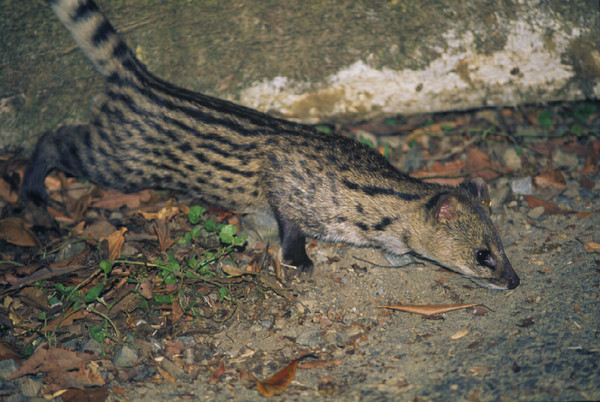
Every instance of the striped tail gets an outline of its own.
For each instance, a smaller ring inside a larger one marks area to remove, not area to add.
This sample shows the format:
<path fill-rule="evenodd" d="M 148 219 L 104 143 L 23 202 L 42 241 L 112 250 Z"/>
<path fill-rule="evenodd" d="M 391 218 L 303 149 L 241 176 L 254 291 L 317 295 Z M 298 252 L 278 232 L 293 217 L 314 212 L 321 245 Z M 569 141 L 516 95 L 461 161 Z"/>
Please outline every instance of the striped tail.
<path fill-rule="evenodd" d="M 145 69 L 138 60 L 94 2 L 90 0 L 48 0 L 51 7 L 60 20 L 71 33 L 76 42 L 106 80 L 110 81 L 110 77 L 116 75 L 123 77 L 133 75 Z"/>

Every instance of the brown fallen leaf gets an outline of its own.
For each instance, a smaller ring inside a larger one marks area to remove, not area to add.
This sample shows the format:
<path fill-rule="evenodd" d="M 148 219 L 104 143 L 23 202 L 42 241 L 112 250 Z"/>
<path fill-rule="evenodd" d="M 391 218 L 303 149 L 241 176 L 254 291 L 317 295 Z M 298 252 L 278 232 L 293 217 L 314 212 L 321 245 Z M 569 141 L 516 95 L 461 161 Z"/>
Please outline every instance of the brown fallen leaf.
<path fill-rule="evenodd" d="M 169 248 L 176 242 L 170 235 L 170 229 L 166 219 L 164 220 L 157 220 L 153 221 L 153 227 L 154 231 L 157 236 L 159 242 L 160 248 L 163 253 Z"/>
<path fill-rule="evenodd" d="M 539 206 L 544 206 L 544 215 L 552 215 L 556 214 L 560 215 L 564 214 L 568 212 L 561 209 L 556 205 L 550 202 L 543 200 L 531 195 L 524 195 L 523 197 L 525 198 L 531 208 L 535 208 Z"/>
<path fill-rule="evenodd" d="M 24 221 L 19 218 L 11 217 L 0 220 L 0 238 L 12 244 L 25 247 L 39 247 L 41 246 L 39 241 L 35 235 L 25 227 Z"/>
<path fill-rule="evenodd" d="M 126 206 L 132 209 L 140 207 L 143 202 L 150 200 L 152 194 L 150 190 L 144 190 L 134 193 L 127 194 L 121 193 L 115 190 L 106 190 L 102 199 L 93 202 L 91 206 L 98 208 L 103 208 L 113 210 Z"/>
<path fill-rule="evenodd" d="M 0 198 L 3 199 L 8 202 L 12 203 L 16 203 L 18 200 L 18 192 L 13 189 L 9 183 L 1 178 L 0 179 Z"/>
<path fill-rule="evenodd" d="M 176 206 L 173 206 L 174 201 L 173 199 L 169 199 L 161 210 L 157 212 L 145 212 L 141 210 L 136 211 L 141 214 L 145 219 L 149 221 L 156 220 L 164 220 L 168 221 L 176 214 L 180 211 L 180 208 Z"/>
<path fill-rule="evenodd" d="M 48 301 L 48 296 L 40 289 L 33 287 L 24 287 L 19 294 L 20 297 L 24 304 L 42 309 L 42 310 L 47 311 L 51 308 Z"/>
<path fill-rule="evenodd" d="M 101 402 L 107 400 L 110 394 L 109 388 L 102 387 L 100 388 L 95 388 L 83 390 L 75 389 L 69 389 L 65 392 L 60 395 L 60 398 L 65 402 L 79 402 L 83 401 L 94 402 Z"/>
<path fill-rule="evenodd" d="M 483 178 L 487 181 L 495 179 L 500 176 L 499 172 L 503 171 L 496 163 L 492 161 L 487 154 L 476 148 L 470 148 L 467 154 L 466 167 L 467 171 L 472 172 L 477 172 L 477 176 L 479 176 Z"/>
<path fill-rule="evenodd" d="M 426 316 L 430 316 L 459 309 L 465 308 L 474 307 L 478 305 L 477 303 L 469 303 L 465 304 L 445 305 L 386 305 L 378 306 L 378 308 L 388 308 L 401 311 L 412 313 L 420 314 Z"/>
<path fill-rule="evenodd" d="M 159 365 L 155 365 L 155 367 L 161 376 L 168 382 L 172 384 L 176 382 L 176 380 L 169 372 L 165 370 L 161 367 Z"/>
<path fill-rule="evenodd" d="M 431 168 L 418 171 L 411 173 L 411 176 L 417 178 L 421 179 L 427 182 L 434 182 L 439 184 L 452 185 L 456 185 L 463 181 L 462 172 L 466 165 L 466 162 L 458 160 L 444 163 L 439 162 L 435 162 Z"/>
<path fill-rule="evenodd" d="M 20 368 L 10 375 L 9 380 L 13 380 L 29 374 L 33 374 L 44 373 L 44 382 L 47 386 L 47 389 L 52 392 L 62 388 L 74 388 L 83 389 L 89 386 L 99 386 L 105 383 L 98 370 L 97 364 L 93 361 L 100 359 L 96 355 L 88 353 L 76 352 L 71 350 L 55 347 L 46 348 L 40 347 L 34 353 Z"/>
<path fill-rule="evenodd" d="M 213 385 L 218 383 L 225 372 L 225 364 L 223 359 L 221 359 L 216 369 L 211 373 L 209 381 L 209 384 Z"/>
<path fill-rule="evenodd" d="M 565 189 L 567 188 L 565 176 L 561 172 L 557 171 L 551 171 L 539 175 L 534 177 L 533 180 L 536 186 L 543 188 L 551 187 L 559 189 Z"/>
<path fill-rule="evenodd" d="M 272 376 L 264 380 L 257 382 L 257 389 L 262 395 L 266 397 L 279 395 L 284 392 L 293 380 L 299 362 L 307 357 L 315 357 L 315 355 L 309 353 L 296 359 Z"/>
<path fill-rule="evenodd" d="M 585 242 L 583 243 L 585 251 L 588 253 L 600 253 L 600 243 L 592 242 Z"/>
<path fill-rule="evenodd" d="M 108 251 L 109 255 L 108 260 L 113 261 L 119 257 L 120 257 L 124 243 L 124 234 L 127 230 L 126 226 L 114 232 L 107 237 L 108 243 Z M 102 241 L 106 238 L 102 237 L 104 238 L 100 238 L 100 241 Z"/>

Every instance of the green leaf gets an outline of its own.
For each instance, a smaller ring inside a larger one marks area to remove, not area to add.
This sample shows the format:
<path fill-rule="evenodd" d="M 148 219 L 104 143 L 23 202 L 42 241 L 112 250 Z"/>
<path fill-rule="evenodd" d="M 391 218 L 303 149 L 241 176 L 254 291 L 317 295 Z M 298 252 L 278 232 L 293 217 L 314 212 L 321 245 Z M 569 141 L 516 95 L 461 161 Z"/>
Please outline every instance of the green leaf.
<path fill-rule="evenodd" d="M 371 148 L 375 148 L 374 144 L 372 142 L 361 135 L 359 138 L 359 142 Z"/>
<path fill-rule="evenodd" d="M 383 154 L 384 158 L 389 159 L 389 157 L 390 147 L 388 143 L 385 144 L 384 152 Z"/>
<path fill-rule="evenodd" d="M 188 216 L 190 223 L 194 224 L 194 225 L 199 223 L 206 210 L 205 208 L 201 206 L 196 205 L 191 207 Z"/>
<path fill-rule="evenodd" d="M 449 125 L 442 124 L 440 127 L 443 131 L 449 132 L 453 130 L 454 128 L 453 126 Z"/>
<path fill-rule="evenodd" d="M 393 118 L 388 118 L 384 119 L 384 124 L 388 125 L 393 126 L 397 125 L 397 120 Z"/>
<path fill-rule="evenodd" d="M 580 137 L 583 135 L 583 130 L 582 126 L 576 123 L 570 127 L 570 130 L 575 136 Z"/>
<path fill-rule="evenodd" d="M 112 263 L 106 260 L 102 260 L 99 265 L 99 268 L 107 275 L 111 272 L 112 268 Z"/>
<path fill-rule="evenodd" d="M 227 288 L 224 287 L 220 287 L 219 290 L 219 298 L 221 302 L 227 297 L 227 292 L 228 294 Z"/>
<path fill-rule="evenodd" d="M 26 356 L 31 356 L 33 353 L 35 349 L 35 346 L 33 345 L 29 345 L 24 349 L 23 354 Z"/>
<path fill-rule="evenodd" d="M 314 127 L 318 130 L 326 134 L 330 134 L 332 131 L 331 127 L 327 125 L 318 125 Z"/>
<path fill-rule="evenodd" d="M 204 223 L 204 227 L 207 232 L 215 232 L 217 229 L 217 225 L 214 219 L 207 219 Z"/>
<path fill-rule="evenodd" d="M 90 334 L 93 339 L 102 344 L 106 342 L 105 341 L 106 335 L 104 330 L 102 327 L 94 326 L 93 326 L 89 328 L 89 330 Z"/>
<path fill-rule="evenodd" d="M 86 293 L 84 297 L 84 302 L 89 303 L 96 300 L 102 292 L 104 288 L 104 285 L 100 284 L 101 285 L 97 285 L 92 288 Z"/>
<path fill-rule="evenodd" d="M 551 112 L 546 110 L 542 111 L 538 114 L 538 123 L 539 123 L 541 127 L 548 128 L 552 126 L 553 124 L 553 116 Z"/>
<path fill-rule="evenodd" d="M 581 123 L 585 123 L 591 115 L 596 112 L 596 105 L 591 103 L 583 103 L 576 106 L 573 112 L 573 116 Z"/>
<path fill-rule="evenodd" d="M 178 244 L 181 245 L 185 245 L 190 243 L 192 239 L 192 232 L 186 232 L 183 236 L 178 239 Z"/>
<path fill-rule="evenodd" d="M 45 312 L 40 312 L 37 317 L 40 320 L 46 320 L 47 317 Z"/>
<path fill-rule="evenodd" d="M 193 240 L 198 240 L 199 237 L 201 233 L 201 229 L 200 226 L 194 226 L 191 232 L 191 236 Z"/>
<path fill-rule="evenodd" d="M 223 243 L 228 245 L 233 244 L 234 240 L 234 236 L 237 231 L 237 229 L 235 225 L 224 225 L 221 229 L 219 233 L 220 238 Z"/>
<path fill-rule="evenodd" d="M 172 304 L 172 303 L 174 300 L 174 296 L 172 295 L 155 295 L 154 298 L 155 303 L 158 304 Z"/>

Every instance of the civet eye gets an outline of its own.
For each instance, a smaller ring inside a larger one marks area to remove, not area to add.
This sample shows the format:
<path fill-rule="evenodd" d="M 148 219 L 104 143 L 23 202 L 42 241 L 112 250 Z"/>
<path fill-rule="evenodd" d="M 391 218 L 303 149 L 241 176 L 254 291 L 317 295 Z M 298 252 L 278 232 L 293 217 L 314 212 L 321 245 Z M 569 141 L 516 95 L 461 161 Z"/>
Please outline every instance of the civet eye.
<path fill-rule="evenodd" d="M 477 250 L 476 251 L 476 258 L 477 262 L 481 265 L 487 266 L 491 268 L 495 268 L 494 260 L 489 250 L 481 249 Z"/>

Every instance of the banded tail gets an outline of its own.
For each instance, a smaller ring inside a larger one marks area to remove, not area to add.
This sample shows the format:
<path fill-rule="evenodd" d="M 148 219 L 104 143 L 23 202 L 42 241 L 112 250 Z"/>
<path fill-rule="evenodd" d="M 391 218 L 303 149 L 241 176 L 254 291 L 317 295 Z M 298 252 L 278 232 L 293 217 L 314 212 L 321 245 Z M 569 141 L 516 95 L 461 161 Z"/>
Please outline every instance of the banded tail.
<path fill-rule="evenodd" d="M 49 4 L 64 26 L 68 29 L 79 46 L 95 67 L 106 80 L 110 82 L 110 77 L 116 75 L 133 78 L 139 72 L 146 72 L 145 69 L 122 39 L 108 20 L 92 0 L 49 0 Z"/>

